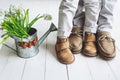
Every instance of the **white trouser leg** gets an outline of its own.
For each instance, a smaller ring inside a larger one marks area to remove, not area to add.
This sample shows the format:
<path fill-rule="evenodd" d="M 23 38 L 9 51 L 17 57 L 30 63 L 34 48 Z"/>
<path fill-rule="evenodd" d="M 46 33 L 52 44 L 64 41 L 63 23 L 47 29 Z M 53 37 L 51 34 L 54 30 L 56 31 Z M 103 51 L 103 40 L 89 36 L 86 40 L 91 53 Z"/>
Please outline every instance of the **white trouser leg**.
<path fill-rule="evenodd" d="M 78 6 L 78 8 L 76 12 L 75 16 L 73 20 L 73 24 L 74 26 L 72 27 L 76 26 L 81 28 L 79 29 L 83 29 L 85 17 L 85 12 L 83 11 L 84 9 L 84 5 L 83 0 L 80 0 Z"/>
<path fill-rule="evenodd" d="M 112 28 L 113 18 L 113 12 L 115 4 L 117 1 L 118 0 L 102 0 L 102 6 L 101 4 L 102 8 L 103 9 L 101 9 L 98 23 L 98 31 L 104 31 L 111 32 Z"/>
<path fill-rule="evenodd" d="M 73 17 L 75 16 L 75 12 L 77 11 L 79 0 L 62 0 L 59 10 L 59 18 L 58 27 L 58 31 L 57 36 L 60 38 L 65 38 L 69 37 L 70 34 L 73 26 Z"/>
<path fill-rule="evenodd" d="M 101 9 L 101 1 L 99 0 L 84 0 L 85 12 L 85 21 L 84 28 L 84 32 L 96 33 L 98 27 L 97 23 L 99 14 Z"/>

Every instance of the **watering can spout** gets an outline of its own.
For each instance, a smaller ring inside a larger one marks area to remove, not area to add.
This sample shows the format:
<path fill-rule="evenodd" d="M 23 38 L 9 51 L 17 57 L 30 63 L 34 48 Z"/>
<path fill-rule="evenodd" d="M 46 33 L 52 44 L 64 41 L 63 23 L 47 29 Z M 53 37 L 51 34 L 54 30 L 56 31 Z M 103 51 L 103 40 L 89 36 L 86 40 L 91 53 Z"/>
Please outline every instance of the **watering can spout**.
<path fill-rule="evenodd" d="M 55 23 L 51 23 L 50 28 L 49 28 L 47 32 L 46 30 L 46 33 L 38 40 L 38 44 L 37 44 L 39 48 L 40 45 L 46 38 L 50 33 L 51 32 L 58 30 L 57 29 L 55 25 L 53 24 Z"/>
<path fill-rule="evenodd" d="M 52 31 L 56 31 L 57 29 L 55 25 L 53 24 L 55 23 L 51 23 L 49 30 L 52 32 Z"/>

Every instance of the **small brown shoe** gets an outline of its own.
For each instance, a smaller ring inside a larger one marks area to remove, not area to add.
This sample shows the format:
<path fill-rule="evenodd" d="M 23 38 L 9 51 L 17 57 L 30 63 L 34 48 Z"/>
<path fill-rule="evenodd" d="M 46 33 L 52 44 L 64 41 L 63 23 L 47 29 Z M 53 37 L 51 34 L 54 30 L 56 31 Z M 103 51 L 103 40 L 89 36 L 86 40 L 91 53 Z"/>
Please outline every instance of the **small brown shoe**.
<path fill-rule="evenodd" d="M 92 57 L 97 55 L 96 43 L 96 39 L 94 34 L 92 33 L 87 33 L 86 31 L 85 36 L 83 50 L 83 54 L 87 56 Z"/>
<path fill-rule="evenodd" d="M 71 51 L 74 53 L 79 53 L 81 51 L 82 45 L 82 38 L 81 34 L 82 30 L 81 31 L 79 27 L 74 27 L 72 30 L 72 31 L 69 38 L 70 46 Z"/>
<path fill-rule="evenodd" d="M 111 38 L 110 33 L 108 32 L 99 32 L 98 34 L 98 38 L 97 42 L 98 50 L 99 53 L 102 58 L 108 60 L 114 58 L 116 54 L 115 51 L 116 50 L 115 47 L 115 40 Z"/>
<path fill-rule="evenodd" d="M 64 38 L 64 39 L 57 38 L 57 42 L 55 46 L 57 57 L 60 62 L 64 64 L 69 64 L 73 62 L 75 58 L 74 57 L 74 56 L 69 48 L 69 42 L 68 38 Z"/>

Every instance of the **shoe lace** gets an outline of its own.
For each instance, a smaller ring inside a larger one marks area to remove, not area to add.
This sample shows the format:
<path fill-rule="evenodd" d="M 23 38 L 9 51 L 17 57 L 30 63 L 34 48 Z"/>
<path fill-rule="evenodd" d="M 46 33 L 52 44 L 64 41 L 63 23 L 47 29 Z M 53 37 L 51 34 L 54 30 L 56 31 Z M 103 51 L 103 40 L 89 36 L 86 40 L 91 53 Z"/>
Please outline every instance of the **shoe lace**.
<path fill-rule="evenodd" d="M 100 36 L 98 40 L 105 40 L 105 39 L 109 41 L 114 41 L 113 37 L 112 39 L 110 35 L 103 35 L 101 36 Z"/>

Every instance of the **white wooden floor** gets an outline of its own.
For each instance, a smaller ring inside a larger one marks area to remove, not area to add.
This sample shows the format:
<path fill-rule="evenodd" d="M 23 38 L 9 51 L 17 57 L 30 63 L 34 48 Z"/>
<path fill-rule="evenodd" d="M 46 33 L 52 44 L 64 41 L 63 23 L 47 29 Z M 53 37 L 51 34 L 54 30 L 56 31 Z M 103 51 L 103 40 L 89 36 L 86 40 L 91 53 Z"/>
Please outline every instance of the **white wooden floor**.
<path fill-rule="evenodd" d="M 32 58 L 28 59 L 19 58 L 16 54 L 15 52 L 3 45 L 1 50 L 0 51 L 0 80 L 120 80 L 120 5 L 119 7 L 120 1 L 118 1 L 115 11 L 115 19 L 114 23 L 113 36 L 115 39 L 116 40 L 117 54 L 116 58 L 110 61 L 106 61 L 101 59 L 99 56 L 91 58 L 86 57 L 80 54 L 76 54 L 75 57 L 75 61 L 73 64 L 69 65 L 65 65 L 58 62 L 56 56 L 55 52 L 54 47 L 56 40 L 56 32 L 51 33 L 44 42 L 39 48 L 40 51 L 38 55 Z M 3 0 L 0 3 L 0 8 L 4 10 L 5 9 L 7 9 L 10 4 L 13 4 L 18 6 L 22 6 L 24 8 L 29 8 L 30 10 L 31 19 L 39 13 L 47 13 L 51 14 L 53 18 L 52 22 L 54 22 L 56 26 L 57 25 L 58 19 L 58 8 L 61 0 Z M 49 21 L 45 22 L 47 21 L 40 20 L 33 26 L 36 27 L 38 30 L 38 35 L 39 37 L 45 33 L 49 27 L 49 26 L 51 22 Z M 13 39 L 8 39 L 10 40 L 5 43 L 15 48 Z"/>

